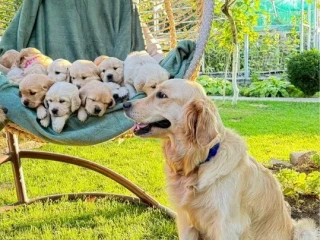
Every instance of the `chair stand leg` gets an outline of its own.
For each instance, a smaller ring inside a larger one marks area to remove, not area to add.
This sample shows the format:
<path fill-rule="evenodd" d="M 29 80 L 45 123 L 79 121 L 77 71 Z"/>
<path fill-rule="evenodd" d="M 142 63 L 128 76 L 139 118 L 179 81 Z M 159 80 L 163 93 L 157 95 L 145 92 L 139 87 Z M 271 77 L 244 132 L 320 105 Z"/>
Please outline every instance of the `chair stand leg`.
<path fill-rule="evenodd" d="M 18 203 L 27 203 L 28 201 L 27 193 L 26 188 L 21 161 L 19 154 L 19 145 L 17 136 L 8 132 L 6 133 L 7 137 L 7 140 L 9 151 L 11 155 L 11 161 L 14 178 L 15 185 Z"/>

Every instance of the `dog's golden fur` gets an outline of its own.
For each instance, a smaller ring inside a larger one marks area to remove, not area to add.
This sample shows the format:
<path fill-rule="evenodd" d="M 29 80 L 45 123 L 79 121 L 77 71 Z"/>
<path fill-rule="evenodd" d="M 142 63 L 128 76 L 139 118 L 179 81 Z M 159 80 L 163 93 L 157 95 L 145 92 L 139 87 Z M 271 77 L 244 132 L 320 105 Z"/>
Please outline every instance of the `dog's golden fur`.
<path fill-rule="evenodd" d="M 224 127 L 216 107 L 206 95 L 202 87 L 198 83 L 176 79 L 162 83 L 157 87 L 155 92 L 146 98 L 137 101 L 125 109 L 127 116 L 138 122 L 141 126 L 163 120 L 169 120 L 172 125 L 168 128 L 151 127 L 151 130 L 141 137 L 155 137 L 164 139 L 163 150 L 166 161 L 165 171 L 170 198 L 177 213 L 177 222 L 180 239 L 246 240 L 290 240 L 294 239 L 307 240 L 315 239 L 315 225 L 312 220 L 304 219 L 299 222 L 293 221 L 286 206 L 279 184 L 270 172 L 248 155 L 245 142 L 238 134 Z M 201 164 L 208 156 L 209 149 L 219 142 L 220 146 L 216 155 L 208 162 Z"/>
<path fill-rule="evenodd" d="M 17 51 L 13 49 L 5 52 L 0 58 L 0 70 L 4 72 L 6 74 L 9 72 L 12 67 L 17 66 L 19 65 L 20 53 Z"/>

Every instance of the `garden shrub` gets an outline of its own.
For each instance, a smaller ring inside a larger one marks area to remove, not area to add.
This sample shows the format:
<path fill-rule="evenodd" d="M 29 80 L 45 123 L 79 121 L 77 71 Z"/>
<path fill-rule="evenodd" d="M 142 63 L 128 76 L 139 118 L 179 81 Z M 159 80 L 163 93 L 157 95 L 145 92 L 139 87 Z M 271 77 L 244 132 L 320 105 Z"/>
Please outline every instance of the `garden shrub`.
<path fill-rule="evenodd" d="M 203 75 L 197 78 L 197 82 L 201 84 L 204 88 L 207 94 L 208 95 L 219 96 L 223 96 L 223 93 L 224 83 L 226 83 L 226 96 L 228 96 L 232 95 L 233 91 L 232 85 L 228 80 L 216 78 L 212 78 L 206 75 Z"/>
<path fill-rule="evenodd" d="M 253 97 L 302 97 L 303 93 L 293 85 L 290 82 L 278 79 L 272 77 L 268 79 L 261 81 L 255 81 L 250 84 L 248 88 L 244 90 L 243 94 L 244 96 Z"/>
<path fill-rule="evenodd" d="M 290 82 L 303 91 L 307 96 L 311 96 L 319 91 L 319 79 L 320 75 L 319 74 L 320 68 L 319 63 L 320 65 L 320 52 L 314 49 L 314 50 L 305 51 L 299 54 L 292 57 L 288 62 L 287 67 L 287 71 L 288 77 Z"/>
<path fill-rule="evenodd" d="M 320 194 L 320 172 L 316 171 L 309 173 L 310 174 L 296 172 L 295 170 L 288 169 L 284 169 L 279 172 L 280 173 L 275 174 L 276 178 L 278 179 L 281 184 L 282 190 L 284 194 L 285 195 L 289 197 L 296 197 L 300 194 L 309 195 L 315 195 L 319 196 Z"/>

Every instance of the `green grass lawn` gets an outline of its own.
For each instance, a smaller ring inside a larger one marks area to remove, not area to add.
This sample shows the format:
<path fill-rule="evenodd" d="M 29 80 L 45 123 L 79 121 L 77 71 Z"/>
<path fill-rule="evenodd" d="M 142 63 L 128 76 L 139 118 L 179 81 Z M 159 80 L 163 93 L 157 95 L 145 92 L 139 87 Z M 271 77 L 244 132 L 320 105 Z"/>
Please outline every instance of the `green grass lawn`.
<path fill-rule="evenodd" d="M 100 200 L 96 202 L 84 202 L 79 200 L 74 202 L 63 201 L 58 203 L 35 204 L 12 211 L 0 214 L 0 239 L 135 239 L 177 239 L 174 222 L 161 212 L 130 204 L 107 200 Z M 310 150 L 320 151 L 319 104 L 315 103 L 252 102 L 241 102 L 233 108 L 229 101 L 224 105 L 218 101 L 218 106 L 225 126 L 234 129 L 246 139 L 250 153 L 260 162 L 267 163 L 272 158 L 288 160 L 290 151 Z M 90 159 L 114 170 L 135 183 L 163 204 L 170 207 L 166 193 L 163 169 L 163 157 L 161 151 L 161 141 L 152 139 L 144 140 L 137 138 L 131 138 L 122 142 L 114 141 L 86 147 L 75 147 L 46 144 L 39 150 L 57 152 Z M 92 191 L 118 193 L 130 195 L 127 190 L 102 176 L 79 167 L 59 163 L 25 159 L 23 163 L 29 198 L 56 193 L 83 192 Z M 16 201 L 10 164 L 0 165 L 0 206 Z"/>

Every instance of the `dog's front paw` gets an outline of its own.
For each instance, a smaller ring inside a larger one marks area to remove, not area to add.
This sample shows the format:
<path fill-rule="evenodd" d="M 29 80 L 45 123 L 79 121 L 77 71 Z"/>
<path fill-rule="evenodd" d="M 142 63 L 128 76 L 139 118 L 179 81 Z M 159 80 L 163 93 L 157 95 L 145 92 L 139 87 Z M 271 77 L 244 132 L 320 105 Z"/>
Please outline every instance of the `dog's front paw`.
<path fill-rule="evenodd" d="M 45 118 L 48 114 L 46 108 L 43 108 L 45 107 L 41 105 L 41 107 L 40 105 L 37 109 L 37 118 L 41 120 Z"/>
<path fill-rule="evenodd" d="M 123 99 L 124 98 L 128 97 L 129 93 L 128 89 L 126 87 L 122 87 L 118 90 L 118 94 L 119 98 Z"/>
<path fill-rule="evenodd" d="M 67 118 L 63 117 L 55 117 L 57 118 L 53 118 L 52 121 L 52 127 L 55 132 L 60 133 L 61 133 L 65 125 L 66 121 Z"/>
<path fill-rule="evenodd" d="M 86 121 L 88 117 L 88 115 L 84 107 L 80 107 L 80 109 L 78 111 L 78 119 L 82 122 Z"/>
<path fill-rule="evenodd" d="M 50 122 L 50 115 L 48 114 L 47 116 L 40 120 L 40 124 L 44 127 L 45 127 L 45 128 L 49 126 Z"/>

